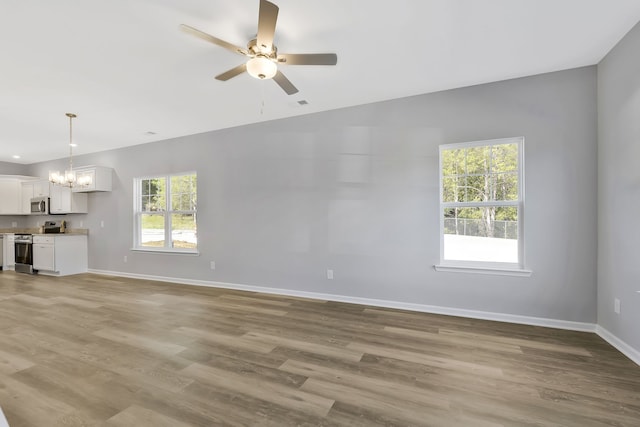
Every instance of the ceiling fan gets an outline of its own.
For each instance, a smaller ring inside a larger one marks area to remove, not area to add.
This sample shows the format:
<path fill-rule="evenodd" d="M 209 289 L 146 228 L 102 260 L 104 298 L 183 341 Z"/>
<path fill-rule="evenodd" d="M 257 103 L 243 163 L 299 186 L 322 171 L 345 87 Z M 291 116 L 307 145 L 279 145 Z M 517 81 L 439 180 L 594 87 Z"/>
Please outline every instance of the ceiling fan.
<path fill-rule="evenodd" d="M 338 56 L 334 53 L 314 54 L 279 54 L 275 45 L 273 44 L 279 7 L 266 0 L 260 0 L 257 37 L 249 41 L 246 49 L 239 47 L 194 28 L 184 24 L 180 26 L 183 31 L 249 58 L 246 62 L 216 76 L 217 80 L 226 81 L 246 71 L 250 75 L 258 79 L 273 79 L 289 96 L 299 91 L 284 75 L 278 68 L 278 65 L 336 65 Z"/>

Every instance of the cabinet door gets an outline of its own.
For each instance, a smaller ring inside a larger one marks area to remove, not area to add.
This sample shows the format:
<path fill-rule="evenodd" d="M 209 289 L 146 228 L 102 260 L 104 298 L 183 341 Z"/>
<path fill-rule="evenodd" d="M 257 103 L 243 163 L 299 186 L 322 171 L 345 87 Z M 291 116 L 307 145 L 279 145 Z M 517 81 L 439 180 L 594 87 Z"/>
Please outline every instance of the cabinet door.
<path fill-rule="evenodd" d="M 50 212 L 53 214 L 80 213 L 88 213 L 87 204 L 87 193 L 72 193 L 72 188 L 56 185 L 52 185 L 50 188 Z"/>
<path fill-rule="evenodd" d="M 48 180 L 41 180 L 39 181 L 35 181 L 33 184 L 33 189 L 34 197 L 46 197 L 50 195 L 50 184 Z"/>
<path fill-rule="evenodd" d="M 84 180 L 88 180 L 89 184 L 85 186 L 77 186 L 72 189 L 73 192 L 88 192 L 95 191 L 96 187 L 96 173 L 95 169 L 87 169 L 85 170 L 76 170 L 76 175 L 78 182 L 83 182 Z"/>
<path fill-rule="evenodd" d="M 33 268 L 37 270 L 55 271 L 55 249 L 54 244 L 33 243 Z"/>
<path fill-rule="evenodd" d="M 76 174 L 79 180 L 85 179 L 89 180 L 89 185 L 74 187 L 72 192 L 82 193 L 106 191 L 112 191 L 112 181 L 113 169 L 108 167 L 96 166 L 88 166 L 76 169 Z"/>
<path fill-rule="evenodd" d="M 61 213 L 69 213 L 71 210 L 71 189 L 68 187 L 53 185 L 50 189 L 50 212 L 54 214 Z"/>
<path fill-rule="evenodd" d="M 13 268 L 15 265 L 15 249 L 14 234 L 5 235 L 4 240 L 4 268 L 9 268 L 9 267 Z"/>
<path fill-rule="evenodd" d="M 21 182 L 15 179 L 0 179 L 0 214 L 7 214 L 14 215 L 21 214 L 22 210 L 22 205 L 21 201 L 22 197 L 22 189 Z"/>
<path fill-rule="evenodd" d="M 22 214 L 30 214 L 30 201 L 34 196 L 34 182 L 22 182 Z"/>

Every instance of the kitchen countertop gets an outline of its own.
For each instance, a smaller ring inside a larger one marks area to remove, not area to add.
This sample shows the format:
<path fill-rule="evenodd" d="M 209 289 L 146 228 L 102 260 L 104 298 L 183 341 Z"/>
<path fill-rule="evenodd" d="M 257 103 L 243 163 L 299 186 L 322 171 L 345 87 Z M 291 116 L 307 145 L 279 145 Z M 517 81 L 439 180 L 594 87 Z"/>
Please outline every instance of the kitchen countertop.
<path fill-rule="evenodd" d="M 40 233 L 38 228 L 0 228 L 0 233 L 5 234 L 23 234 L 42 235 L 53 236 L 76 235 L 88 235 L 88 229 L 68 229 L 63 233 Z"/>

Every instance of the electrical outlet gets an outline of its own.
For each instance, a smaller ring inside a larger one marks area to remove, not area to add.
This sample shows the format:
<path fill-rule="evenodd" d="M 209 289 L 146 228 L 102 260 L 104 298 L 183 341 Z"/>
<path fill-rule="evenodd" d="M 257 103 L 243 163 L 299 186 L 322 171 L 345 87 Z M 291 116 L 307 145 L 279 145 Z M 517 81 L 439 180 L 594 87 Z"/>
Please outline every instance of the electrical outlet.
<path fill-rule="evenodd" d="M 329 280 L 333 280 L 334 278 L 334 273 L 332 269 L 328 269 L 327 272 L 327 279 Z"/>
<path fill-rule="evenodd" d="M 12 228 L 17 228 L 17 221 L 16 223 L 15 221 L 11 223 Z"/>
<path fill-rule="evenodd" d="M 105 224 L 103 220 L 100 222 L 100 227 L 103 228 L 104 228 Z"/>
<path fill-rule="evenodd" d="M 128 258 L 127 255 L 124 255 L 123 261 L 125 262 L 123 263 L 127 263 L 128 262 Z"/>
<path fill-rule="evenodd" d="M 80 228 L 84 227 L 83 226 L 83 221 L 80 221 Z"/>
<path fill-rule="evenodd" d="M 211 261 L 210 264 L 210 268 L 211 270 L 215 270 L 216 266 L 215 261 Z"/>
<path fill-rule="evenodd" d="M 619 299 L 617 298 L 615 298 L 614 301 L 614 311 L 616 314 L 620 314 L 621 310 L 621 303 Z"/>

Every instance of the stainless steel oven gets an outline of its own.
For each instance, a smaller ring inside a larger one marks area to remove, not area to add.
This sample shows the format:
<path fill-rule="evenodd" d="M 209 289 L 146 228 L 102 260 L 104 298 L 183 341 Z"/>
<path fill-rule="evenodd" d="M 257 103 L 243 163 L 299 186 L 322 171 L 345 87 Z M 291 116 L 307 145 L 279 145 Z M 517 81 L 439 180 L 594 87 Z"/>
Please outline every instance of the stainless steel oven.
<path fill-rule="evenodd" d="M 30 274 L 34 274 L 33 265 L 33 238 L 31 234 L 16 234 L 14 239 L 15 253 L 15 271 Z"/>

